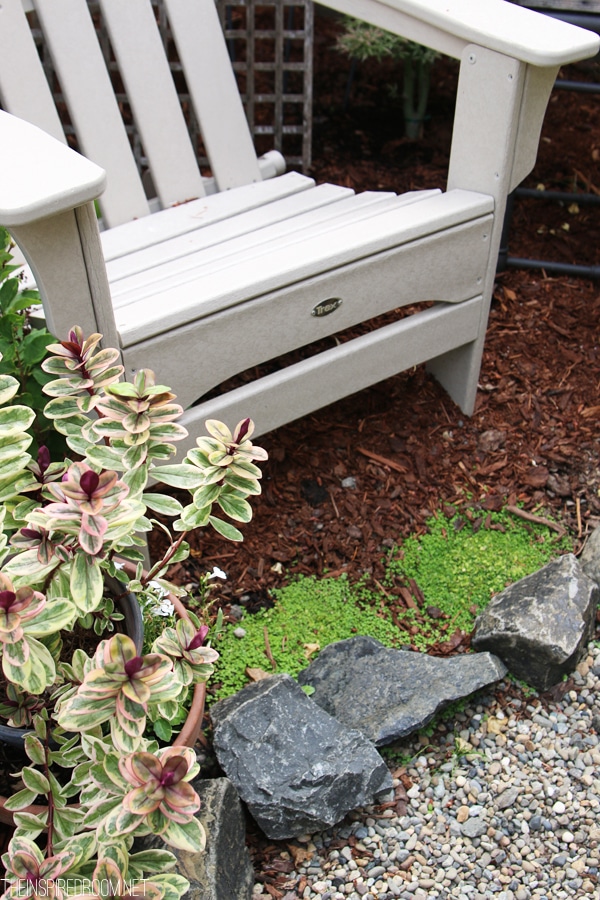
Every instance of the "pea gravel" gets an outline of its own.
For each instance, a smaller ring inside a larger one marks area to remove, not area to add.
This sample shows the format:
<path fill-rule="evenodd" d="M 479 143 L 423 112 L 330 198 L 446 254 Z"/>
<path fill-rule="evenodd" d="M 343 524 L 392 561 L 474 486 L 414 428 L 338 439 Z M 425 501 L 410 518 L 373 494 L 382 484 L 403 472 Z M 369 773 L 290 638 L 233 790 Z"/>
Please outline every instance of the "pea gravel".
<path fill-rule="evenodd" d="M 337 827 L 290 842 L 305 853 L 295 853 L 296 865 L 277 895 L 287 900 L 298 897 L 304 900 L 420 900 L 454 898 L 473 900 L 560 900 L 567 898 L 600 898 L 600 648 L 592 643 L 560 700 L 548 700 L 533 692 L 517 691 L 506 681 L 471 700 L 472 705 L 443 722 L 429 738 L 422 734 L 395 747 L 410 760 L 403 765 L 390 760 L 398 800 L 404 799 L 406 814 L 397 816 L 397 808 L 374 807 L 355 811 Z M 253 896 L 271 896 L 265 884 L 256 883 Z M 291 858 L 284 843 L 280 855 Z"/>

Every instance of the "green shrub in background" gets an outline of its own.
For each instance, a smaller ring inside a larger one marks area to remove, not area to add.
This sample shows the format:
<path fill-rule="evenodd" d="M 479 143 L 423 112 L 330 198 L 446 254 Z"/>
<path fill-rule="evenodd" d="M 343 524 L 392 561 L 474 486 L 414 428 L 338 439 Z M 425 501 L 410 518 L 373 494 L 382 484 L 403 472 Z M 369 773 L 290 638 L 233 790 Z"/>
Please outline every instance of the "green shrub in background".
<path fill-rule="evenodd" d="M 405 137 L 412 139 L 421 138 L 429 94 L 431 66 L 438 55 L 435 51 L 399 36 L 356 19 L 348 18 L 345 25 L 345 31 L 338 39 L 336 47 L 352 59 L 361 62 L 371 59 L 380 61 L 388 57 L 403 63 L 402 99 L 404 119 Z M 389 85 L 391 94 L 399 93 L 397 87 Z"/>
<path fill-rule="evenodd" d="M 46 355 L 46 347 L 56 339 L 43 327 L 32 327 L 30 316 L 31 306 L 41 303 L 39 293 L 35 290 L 23 289 L 18 273 L 20 267 L 14 264 L 11 250 L 13 246 L 9 233 L 0 227 L 0 355 L 0 374 L 9 374 L 18 381 L 20 388 L 13 403 L 30 407 L 37 415 L 30 431 L 34 440 L 29 452 L 34 456 L 41 445 L 47 445 L 54 459 L 64 453 L 65 445 L 62 436 L 53 431 L 52 425 L 42 412 L 48 398 L 42 393 L 42 386 L 54 377 L 42 371 L 40 364 Z"/>
<path fill-rule="evenodd" d="M 468 511 L 468 515 L 436 516 L 427 523 L 427 533 L 420 537 L 411 536 L 389 558 L 385 583 L 391 591 L 393 583 L 415 581 L 425 598 L 426 604 L 439 609 L 454 627 L 446 629 L 447 637 L 456 627 L 467 632 L 472 631 L 475 616 L 487 605 L 492 595 L 542 567 L 551 559 L 573 548 L 568 538 L 559 539 L 547 526 L 524 521 L 507 512 L 487 513 Z M 421 649 L 425 649 L 440 636 L 435 622 L 426 616 L 412 642 Z M 401 617 L 407 622 L 416 622 L 415 610 L 408 610 Z"/>

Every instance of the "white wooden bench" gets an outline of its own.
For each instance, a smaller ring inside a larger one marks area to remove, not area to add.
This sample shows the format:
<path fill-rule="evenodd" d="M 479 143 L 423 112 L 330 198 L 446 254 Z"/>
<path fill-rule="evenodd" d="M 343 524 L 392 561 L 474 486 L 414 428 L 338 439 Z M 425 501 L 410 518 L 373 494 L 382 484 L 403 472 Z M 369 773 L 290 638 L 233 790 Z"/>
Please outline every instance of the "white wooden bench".
<path fill-rule="evenodd" d="M 262 433 L 423 361 L 467 415 L 473 410 L 506 198 L 534 164 L 545 106 L 559 65 L 597 53 L 597 35 L 499 0 L 327 0 L 329 5 L 462 60 L 447 192 L 354 194 L 343 186 L 319 185 L 298 173 L 283 174 L 283 161 L 277 152 L 256 160 L 213 0 L 164 0 L 212 171 L 209 177 L 200 174 L 149 0 L 100 0 L 100 7 L 143 145 L 156 198 L 150 198 L 135 165 L 122 116 L 99 48 L 86 0 L 2 0 L 0 7 L 0 102 L 6 113 L 0 113 L 0 224 L 8 227 L 29 262 L 41 292 L 49 327 L 61 337 L 73 323 L 104 334 L 106 345 L 120 346 L 127 371 L 150 366 L 184 403 L 192 443 L 206 417 L 217 416 L 232 424 L 247 414 L 254 418 Z M 230 376 L 377 316 L 425 300 L 434 305 L 198 405 L 191 405 Z M 82 155 L 68 149 L 35 43 L 35 28 L 43 29 Z M 104 230 L 100 235 L 93 200 L 99 196 Z"/>

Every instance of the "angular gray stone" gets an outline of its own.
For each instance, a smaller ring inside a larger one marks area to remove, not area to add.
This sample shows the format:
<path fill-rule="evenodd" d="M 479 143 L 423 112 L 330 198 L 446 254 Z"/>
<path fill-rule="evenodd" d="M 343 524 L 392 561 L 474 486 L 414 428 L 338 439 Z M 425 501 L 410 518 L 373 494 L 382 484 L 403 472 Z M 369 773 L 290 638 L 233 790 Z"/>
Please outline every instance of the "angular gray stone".
<path fill-rule="evenodd" d="M 487 832 L 488 826 L 485 820 L 478 817 L 467 819 L 462 825 L 461 823 L 460 830 L 463 835 L 472 839 L 475 838 L 481 837 Z"/>
<path fill-rule="evenodd" d="M 392 779 L 386 765 L 373 746 L 359 732 L 347 729 L 313 703 L 290 676 L 281 673 L 257 682 L 212 706 L 213 744 L 219 762 L 254 818 L 269 838 L 282 839 L 322 830 L 338 822 L 351 810 L 371 803 L 392 788 Z"/>
<path fill-rule="evenodd" d="M 514 786 L 506 789 L 499 795 L 495 803 L 495 805 L 498 810 L 503 810 L 514 806 L 521 792 L 521 786 Z"/>
<path fill-rule="evenodd" d="M 477 619 L 471 643 L 474 649 L 491 651 L 501 658 L 514 676 L 543 691 L 560 681 L 564 675 L 572 672 L 586 651 L 587 644 L 593 638 L 596 609 L 600 593 L 598 586 L 583 570 L 573 554 L 567 554 L 549 563 L 537 572 L 513 584 L 495 596 Z"/>
<path fill-rule="evenodd" d="M 581 567 L 587 575 L 600 586 L 600 525 L 590 535 L 587 541 L 579 559 Z"/>
<path fill-rule="evenodd" d="M 507 671 L 501 661 L 490 654 L 464 654 L 449 658 L 439 658 L 416 652 L 390 649 L 371 637 L 359 636 L 329 645 L 322 650 L 316 660 L 299 674 L 298 683 L 315 688 L 311 699 L 346 726 L 360 731 L 378 747 L 407 735 L 427 724 L 435 714 L 452 701 L 462 698 L 502 678 Z"/>
<path fill-rule="evenodd" d="M 244 812 L 238 796 L 232 784 L 227 778 L 205 779 L 196 778 L 192 783 L 201 800 L 201 808 L 197 815 L 206 832 L 206 846 L 204 851 L 195 853 L 167 847 L 177 857 L 177 864 L 173 871 L 186 877 L 190 883 L 190 888 L 184 897 L 188 900 L 251 900 L 254 882 L 254 873 L 248 850 L 245 843 L 246 825 Z M 139 840 L 139 847 L 165 849 L 165 843 L 158 836 L 148 836 Z"/>

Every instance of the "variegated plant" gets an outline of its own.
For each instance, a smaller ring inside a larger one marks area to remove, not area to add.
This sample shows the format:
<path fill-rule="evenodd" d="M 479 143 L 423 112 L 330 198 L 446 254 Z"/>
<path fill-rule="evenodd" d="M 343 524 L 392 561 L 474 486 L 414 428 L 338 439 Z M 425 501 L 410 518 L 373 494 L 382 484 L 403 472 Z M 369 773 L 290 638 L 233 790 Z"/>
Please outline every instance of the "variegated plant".
<path fill-rule="evenodd" d="M 251 443 L 253 422 L 244 419 L 232 432 L 219 421 L 207 421 L 207 433 L 178 465 L 167 463 L 187 431 L 176 421 L 183 412 L 169 388 L 156 383 L 151 370 L 138 371 L 132 383 L 124 382 L 118 351 L 100 347 L 101 335 L 86 336 L 75 326 L 65 341 L 50 345 L 42 368 L 54 378 L 43 389 L 51 397 L 44 410 L 73 453 L 73 458 L 52 462 L 44 446 L 33 460 L 28 452 L 34 411 L 11 403 L 19 385 L 9 376 L 0 376 L 0 654 L 7 688 L 0 700 L 0 715 L 12 725 L 31 728 L 24 745 L 30 763 L 20 773 L 22 786 L 5 804 L 15 815 L 16 833 L 3 860 L 7 873 L 5 897 L 98 896 L 94 884 L 107 884 L 110 896 L 148 896 L 153 900 L 177 900 L 188 888 L 187 880 L 171 872 L 175 857 L 167 850 L 132 851 L 134 837 L 151 833 L 161 836 L 165 844 L 190 851 L 203 849 L 205 836 L 195 816 L 200 802 L 191 782 L 199 770 L 193 752 L 184 748 L 160 748 L 147 724 L 161 722 L 167 733 L 196 684 L 206 681 L 218 656 L 207 641 L 209 628 L 194 616 L 165 629 L 148 652 L 139 652 L 130 637 L 117 633 L 100 641 L 92 656 L 77 648 L 69 662 L 60 659 L 63 634 L 78 625 L 102 627 L 113 602 L 104 598 L 106 576 L 112 576 L 146 605 L 155 591 L 183 593 L 164 579 L 169 565 L 187 558 L 186 534 L 193 528 L 211 526 L 231 540 L 243 539 L 236 523 L 248 523 L 253 513 L 247 498 L 260 493 L 261 469 L 254 463 L 267 459 L 266 453 Z M 156 526 L 169 535 L 168 549 L 147 573 L 143 567 L 147 534 Z M 147 490 L 149 480 L 190 492 L 187 506 L 169 494 Z M 27 809 L 42 796 L 46 802 L 42 812 Z M 171 529 L 153 518 L 154 513 L 171 519 Z"/>

